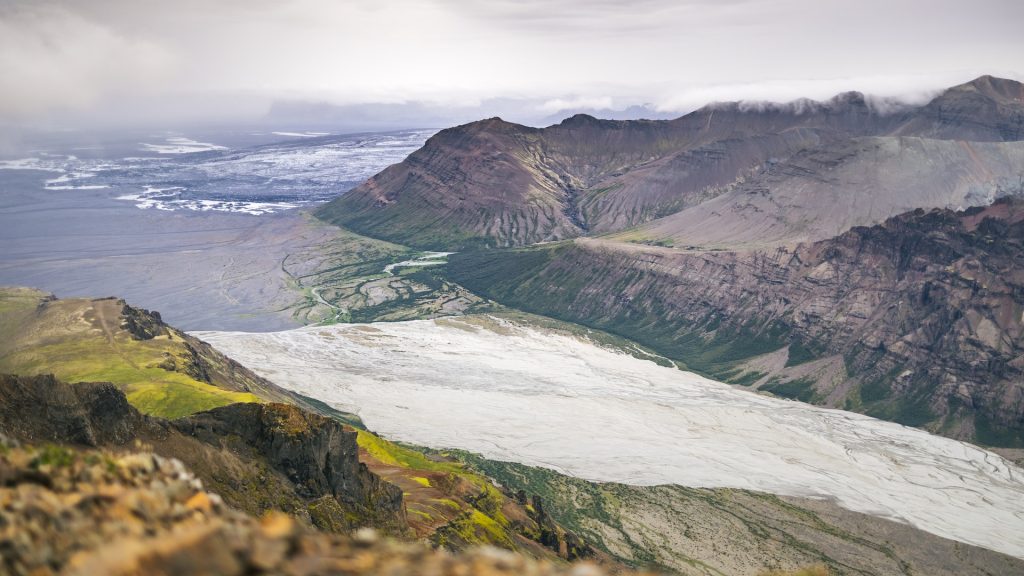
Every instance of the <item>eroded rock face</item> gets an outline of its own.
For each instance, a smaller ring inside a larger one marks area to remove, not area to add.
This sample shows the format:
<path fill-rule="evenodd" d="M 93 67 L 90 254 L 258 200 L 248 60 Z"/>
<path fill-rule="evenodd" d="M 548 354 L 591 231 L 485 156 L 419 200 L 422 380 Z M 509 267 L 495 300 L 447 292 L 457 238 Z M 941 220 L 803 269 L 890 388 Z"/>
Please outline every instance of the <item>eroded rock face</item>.
<path fill-rule="evenodd" d="M 234 404 L 174 421 L 171 425 L 180 432 L 208 444 L 234 452 L 244 458 L 262 458 L 291 481 L 300 497 L 313 500 L 328 493 L 349 507 L 356 508 L 372 525 L 398 530 L 406 526 L 401 490 L 371 473 L 358 459 L 358 448 L 355 431 L 345 428 L 336 421 L 302 411 L 296 407 L 280 404 Z"/>
<path fill-rule="evenodd" d="M 185 461 L 233 506 L 255 513 L 273 509 L 283 510 L 306 519 L 345 530 L 368 525 L 393 533 L 403 534 L 407 528 L 401 490 L 375 476 L 359 460 L 355 433 L 336 421 L 281 404 L 236 404 L 173 421 L 145 416 L 129 405 L 123 394 L 113 385 L 104 383 L 63 384 L 50 376 L 23 377 L 0 375 L 0 431 L 22 442 L 47 442 L 92 447 L 125 448 L 140 442 L 151 444 L 156 452 Z M 335 499 L 338 505 L 326 506 L 313 504 L 326 496 Z M 312 507 L 321 512 L 317 517 L 310 516 Z"/>
<path fill-rule="evenodd" d="M 958 213 L 946 210 L 912 212 L 872 227 L 858 227 L 832 240 L 753 252 L 688 252 L 589 240 L 520 252 L 463 254 L 452 257 L 448 272 L 467 288 L 517 307 L 599 327 L 628 336 L 699 371 L 800 399 L 850 409 L 986 444 L 1016 447 L 1024 442 L 1024 209 L 1020 203 L 1006 199 L 987 208 Z M 788 352 L 777 359 L 750 359 L 782 349 Z"/>
<path fill-rule="evenodd" d="M 147 419 L 129 405 L 124 395 L 113 384 L 94 384 L 79 386 L 70 386 L 59 382 L 51 375 L 28 377 L 0 375 L 0 429 L 15 438 L 28 442 L 54 442 L 94 447 L 104 445 L 123 445 L 136 438 L 148 424 Z"/>
<path fill-rule="evenodd" d="M 122 318 L 122 327 L 132 334 L 132 337 L 138 340 L 148 340 L 160 335 L 166 335 L 168 331 L 162 320 L 160 313 L 130 306 L 124 300 L 117 300 L 122 308 L 121 314 Z"/>

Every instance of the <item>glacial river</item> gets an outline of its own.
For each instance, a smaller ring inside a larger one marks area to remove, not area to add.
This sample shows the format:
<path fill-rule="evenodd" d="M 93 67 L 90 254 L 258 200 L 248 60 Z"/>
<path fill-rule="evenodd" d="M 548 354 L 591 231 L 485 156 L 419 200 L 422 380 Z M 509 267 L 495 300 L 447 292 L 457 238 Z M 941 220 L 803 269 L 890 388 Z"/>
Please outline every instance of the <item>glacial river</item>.
<path fill-rule="evenodd" d="M 581 338 L 486 318 L 469 318 L 304 328 L 276 333 L 201 332 L 196 335 L 278 384 L 360 415 L 369 428 L 390 438 L 438 448 L 462 448 L 489 458 L 545 467 L 586 479 L 639 485 L 676 484 L 699 487 L 732 487 L 788 495 L 832 498 L 845 508 L 908 523 L 938 535 L 1024 558 L 1024 471 L 997 455 L 965 443 L 861 415 L 763 396 L 601 347 Z"/>

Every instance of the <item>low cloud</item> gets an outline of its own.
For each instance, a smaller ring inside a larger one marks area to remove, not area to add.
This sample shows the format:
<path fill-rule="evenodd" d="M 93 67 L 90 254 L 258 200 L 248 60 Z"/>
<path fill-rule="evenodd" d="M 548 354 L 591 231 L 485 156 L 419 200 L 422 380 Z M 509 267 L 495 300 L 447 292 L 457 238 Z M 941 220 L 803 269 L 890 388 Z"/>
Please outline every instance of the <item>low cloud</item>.
<path fill-rule="evenodd" d="M 917 0 L 863 0 L 857 3 L 810 0 L 373 0 L 179 0 L 0 0 L 0 122 L 38 125 L 46 120 L 143 122 L 260 117 L 276 99 L 354 104 L 424 102 L 455 108 L 502 99 L 529 101 L 533 112 L 621 107 L 650 102 L 660 111 L 685 112 L 719 100 L 789 101 L 801 98 L 826 99 L 841 91 L 856 90 L 884 98 L 912 98 L 986 73 L 1022 79 L 1024 3 L 1014 0 L 933 0 L 925 17 Z"/>
<path fill-rule="evenodd" d="M 35 117 L 54 110 L 85 109 L 112 95 L 143 93 L 163 88 L 161 81 L 169 77 L 174 61 L 174 55 L 152 43 L 123 36 L 116 31 L 57 6 L 16 6 L 0 7 L 0 118 Z"/>
<path fill-rule="evenodd" d="M 613 109 L 613 101 L 611 97 L 588 97 L 579 96 L 575 97 L 550 99 L 542 103 L 538 108 L 544 112 L 553 113 L 565 110 L 592 110 Z"/>

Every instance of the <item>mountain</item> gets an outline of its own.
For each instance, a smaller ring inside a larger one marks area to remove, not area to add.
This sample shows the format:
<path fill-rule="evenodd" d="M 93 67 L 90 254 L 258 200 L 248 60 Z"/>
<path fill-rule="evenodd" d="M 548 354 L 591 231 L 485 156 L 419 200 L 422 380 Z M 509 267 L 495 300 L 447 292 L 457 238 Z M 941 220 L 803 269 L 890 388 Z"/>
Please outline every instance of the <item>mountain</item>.
<path fill-rule="evenodd" d="M 899 135 L 914 134 L 933 138 L 956 139 L 983 141 L 1018 141 L 1024 139 L 1024 84 L 1012 80 L 983 76 L 971 82 L 948 89 L 926 105 L 905 125 L 900 128 Z"/>
<path fill-rule="evenodd" d="M 787 104 L 716 103 L 674 120 L 610 121 L 580 114 L 539 130 L 492 118 L 441 131 L 399 165 L 394 165 L 317 211 L 318 217 L 361 233 L 425 249 L 461 250 L 481 246 L 508 247 L 618 231 L 655 221 L 635 234 L 643 240 L 691 244 L 721 244 L 724 239 L 712 233 L 690 232 L 690 225 L 731 210 L 708 227 L 716 229 L 770 231 L 768 242 L 787 242 L 828 237 L 856 225 L 873 225 L 905 210 L 920 207 L 962 208 L 1021 190 L 1024 174 L 1020 162 L 1024 100 L 1019 82 L 985 77 L 948 89 L 924 106 L 883 107 L 856 91 L 823 102 L 799 101 Z M 842 221 L 824 222 L 819 229 L 808 230 L 807 221 L 830 209 L 832 197 L 847 191 L 845 208 L 856 208 Z M 784 215 L 789 206 L 805 206 L 806 217 L 796 213 L 791 221 Z M 872 162 L 883 167 L 875 175 L 861 173 Z M 733 219 L 731 207 L 749 205 L 744 213 Z M 944 183 L 940 191 L 929 191 L 934 182 Z M 830 192 L 821 198 L 813 188 Z"/>
<path fill-rule="evenodd" d="M 446 274 L 470 290 L 511 306 L 612 332 L 650 347 L 688 369 L 783 396 L 854 411 L 993 446 L 1024 447 L 1024 255 L 1024 201 L 1004 198 L 988 207 L 959 211 L 918 209 L 870 227 L 855 227 L 832 239 L 767 249 L 736 251 L 692 251 L 595 239 L 581 239 L 520 249 L 465 252 L 450 256 Z"/>
<path fill-rule="evenodd" d="M 447 104 L 419 101 L 393 103 L 336 104 L 295 100 L 280 100 L 273 102 L 262 122 L 265 127 L 287 130 L 303 129 L 317 131 L 328 129 L 339 131 L 383 131 L 450 126 L 470 122 L 479 118 L 498 115 L 529 126 L 545 126 L 557 123 L 566 117 L 577 113 L 586 112 L 604 118 L 624 120 L 637 119 L 666 119 L 672 116 L 647 105 L 634 105 L 619 109 L 609 108 L 577 108 L 573 98 L 563 100 L 560 109 L 552 111 L 552 104 L 558 105 L 559 100 L 550 101 L 532 98 L 488 98 L 474 104 Z"/>
<path fill-rule="evenodd" d="M 856 226 L 870 226 L 888 217 L 921 207 L 958 208 L 987 205 L 1000 196 L 1024 195 L 1024 142 L 1001 143 L 942 140 L 906 136 L 856 138 L 828 147 L 803 150 L 784 160 L 770 161 L 755 172 L 719 190 L 719 195 L 705 202 L 616 235 L 619 239 L 653 244 L 722 249 L 767 246 L 828 239 Z"/>

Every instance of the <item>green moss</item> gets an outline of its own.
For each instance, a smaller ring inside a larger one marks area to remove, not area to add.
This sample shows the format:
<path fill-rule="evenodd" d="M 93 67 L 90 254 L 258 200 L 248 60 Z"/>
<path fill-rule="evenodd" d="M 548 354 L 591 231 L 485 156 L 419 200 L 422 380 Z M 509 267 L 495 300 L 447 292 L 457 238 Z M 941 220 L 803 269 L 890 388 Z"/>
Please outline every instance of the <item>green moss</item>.
<path fill-rule="evenodd" d="M 996 426 L 986 414 L 979 412 L 975 417 L 975 428 L 978 441 L 984 445 L 1014 448 L 1024 448 L 1024 430 Z"/>
<path fill-rule="evenodd" d="M 360 446 L 376 459 L 385 464 L 418 470 L 460 474 L 464 474 L 467 472 L 462 465 L 456 462 L 438 461 L 430 459 L 423 453 L 391 442 L 364 430 L 358 430 L 357 442 Z"/>
<path fill-rule="evenodd" d="M 757 371 L 749 371 L 733 377 L 727 380 L 730 383 L 745 386 L 750 386 L 752 385 L 767 375 L 766 373 Z"/>
<path fill-rule="evenodd" d="M 409 513 L 414 515 L 424 522 L 429 523 L 433 522 L 434 518 L 428 513 L 422 510 L 415 508 L 410 507 L 408 510 Z"/>
<path fill-rule="evenodd" d="M 430 479 L 423 477 L 415 476 L 411 478 L 411 479 L 422 486 L 427 487 L 431 487 Z"/>
<path fill-rule="evenodd" d="M 496 521 L 478 510 L 473 509 L 459 516 L 437 531 L 433 537 L 435 543 L 441 546 L 453 549 L 459 549 L 472 546 L 490 545 L 512 550 L 517 549 L 509 533 Z"/>
<path fill-rule="evenodd" d="M 62 468 L 70 466 L 75 460 L 76 456 L 74 451 L 66 447 L 51 445 L 42 445 L 30 463 L 30 466 L 37 469 L 41 467 L 46 466 L 53 468 Z"/>

